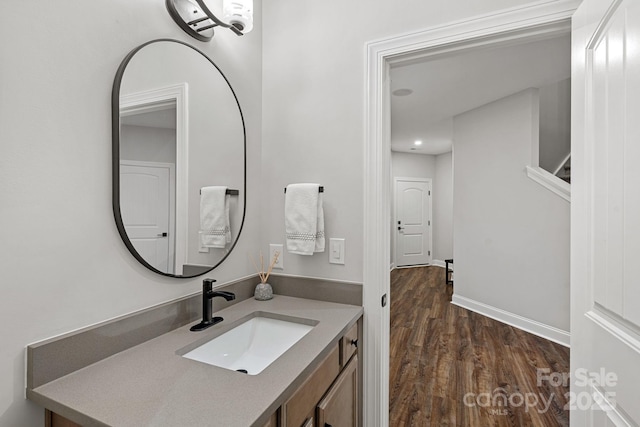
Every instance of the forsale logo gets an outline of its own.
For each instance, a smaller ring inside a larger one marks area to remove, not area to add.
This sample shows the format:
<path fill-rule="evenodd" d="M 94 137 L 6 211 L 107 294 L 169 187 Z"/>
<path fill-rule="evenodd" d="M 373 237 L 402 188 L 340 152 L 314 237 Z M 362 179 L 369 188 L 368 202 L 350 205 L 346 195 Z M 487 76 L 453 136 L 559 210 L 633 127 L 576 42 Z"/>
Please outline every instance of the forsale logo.
<path fill-rule="evenodd" d="M 546 396 L 541 393 L 535 393 L 531 392 L 523 393 L 518 392 L 510 393 L 504 388 L 500 387 L 495 389 L 490 393 L 468 393 L 463 396 L 463 403 L 468 407 L 479 407 L 487 409 L 491 415 L 508 415 L 507 408 L 513 408 L 524 407 L 525 411 L 535 410 L 539 413 L 544 413 L 548 411 L 555 397 L 553 393 L 549 396 Z"/>
<path fill-rule="evenodd" d="M 463 398 L 464 405 L 468 407 L 478 407 L 486 409 L 490 415 L 508 415 L 508 408 L 515 408 L 524 407 L 525 412 L 536 410 L 539 414 L 547 412 L 558 396 L 553 391 L 549 394 L 543 393 L 528 392 L 524 393 L 518 392 L 511 393 L 503 387 L 498 387 L 491 392 L 477 393 L 466 393 Z M 563 394 L 564 399 L 567 403 L 563 406 L 563 410 L 609 410 L 615 408 L 615 391 L 603 391 L 599 393 L 591 393 L 584 391 L 578 393 L 569 391 Z M 611 388 L 616 386 L 618 379 L 617 373 L 607 372 L 603 367 L 597 372 L 591 372 L 584 368 L 579 368 L 574 373 L 576 387 L 585 387 L 589 385 L 602 388 Z M 571 375 L 567 372 L 553 372 L 548 368 L 537 368 L 537 387 L 543 387 L 545 383 L 552 387 L 569 387 Z"/>

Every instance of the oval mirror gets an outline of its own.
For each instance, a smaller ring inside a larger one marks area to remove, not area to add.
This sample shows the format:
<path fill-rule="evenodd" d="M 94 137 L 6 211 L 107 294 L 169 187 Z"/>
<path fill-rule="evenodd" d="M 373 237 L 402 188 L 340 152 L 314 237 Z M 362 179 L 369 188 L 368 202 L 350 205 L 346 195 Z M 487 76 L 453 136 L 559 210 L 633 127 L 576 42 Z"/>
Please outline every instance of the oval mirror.
<path fill-rule="evenodd" d="M 219 265 L 229 254 L 237 242 L 244 222 L 246 199 L 246 137 L 243 116 L 238 100 L 228 81 L 216 64 L 200 51 L 180 41 L 163 39 L 151 41 L 136 48 L 125 57 L 117 72 L 112 94 L 113 136 L 113 211 L 118 230 L 131 254 L 150 270 L 167 276 L 187 278 L 204 274 Z"/>

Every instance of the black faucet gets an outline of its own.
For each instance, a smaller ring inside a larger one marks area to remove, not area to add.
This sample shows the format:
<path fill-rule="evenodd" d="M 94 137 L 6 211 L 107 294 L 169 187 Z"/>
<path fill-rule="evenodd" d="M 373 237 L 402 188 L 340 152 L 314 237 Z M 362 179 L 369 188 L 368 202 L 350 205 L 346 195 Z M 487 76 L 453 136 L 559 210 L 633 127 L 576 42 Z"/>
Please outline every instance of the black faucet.
<path fill-rule="evenodd" d="M 228 301 L 235 300 L 235 294 L 230 292 L 222 291 L 213 291 L 212 289 L 213 283 L 217 281 L 213 279 L 204 279 L 203 284 L 203 300 L 202 304 L 203 312 L 203 319 L 199 324 L 195 325 L 190 328 L 191 331 L 201 331 L 224 320 L 220 316 L 212 317 L 212 299 L 215 297 L 221 297 Z"/>

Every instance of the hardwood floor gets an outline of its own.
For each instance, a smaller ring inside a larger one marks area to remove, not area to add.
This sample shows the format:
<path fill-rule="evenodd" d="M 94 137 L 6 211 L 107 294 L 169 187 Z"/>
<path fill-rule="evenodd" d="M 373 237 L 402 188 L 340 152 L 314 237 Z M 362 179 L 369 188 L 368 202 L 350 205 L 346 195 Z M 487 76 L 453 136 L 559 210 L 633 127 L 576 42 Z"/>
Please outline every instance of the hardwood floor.
<path fill-rule="evenodd" d="M 567 401 L 564 396 L 570 389 L 543 379 L 538 386 L 537 368 L 549 370 L 548 374 L 569 372 L 569 349 L 502 323 L 451 304 L 452 286 L 445 284 L 444 269 L 439 267 L 419 267 L 394 270 L 391 275 L 390 410 L 390 427 L 417 426 L 498 426 L 569 426 L 569 411 L 563 409 Z"/>

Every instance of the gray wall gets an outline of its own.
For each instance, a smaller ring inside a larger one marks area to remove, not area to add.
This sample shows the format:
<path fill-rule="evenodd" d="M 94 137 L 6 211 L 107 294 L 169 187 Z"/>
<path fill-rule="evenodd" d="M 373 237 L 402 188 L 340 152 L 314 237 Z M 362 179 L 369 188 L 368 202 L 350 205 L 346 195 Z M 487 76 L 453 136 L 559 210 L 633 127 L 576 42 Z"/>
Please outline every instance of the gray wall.
<path fill-rule="evenodd" d="M 24 399 L 24 357 L 27 344 L 196 292 L 201 288 L 201 278 L 186 280 L 165 278 L 148 271 L 129 254 L 116 229 L 111 208 L 111 91 L 116 70 L 127 53 L 141 43 L 158 38 L 174 38 L 191 44 L 206 52 L 224 71 L 236 90 L 247 121 L 249 185 L 252 194 L 257 195 L 260 181 L 261 95 L 261 2 L 256 2 L 257 23 L 253 32 L 242 37 L 219 30 L 211 43 L 202 43 L 190 38 L 171 19 L 162 1 L 94 0 L 88 11 L 86 2 L 78 0 L 59 2 L 33 0 L 25 2 L 0 2 L 0 165 L 0 256 L 2 268 L 0 318 L 0 335 L 3 341 L 0 359 L 0 426 L 43 426 L 43 409 Z M 256 253 L 259 233 L 259 199 L 249 197 L 247 224 L 235 253 L 212 275 L 220 284 L 254 273 L 253 268 L 247 261 L 247 252 Z M 26 31 L 25 19 L 36 26 Z"/>
<path fill-rule="evenodd" d="M 400 152 L 392 152 L 391 159 L 392 177 L 401 177 L 424 178 L 434 179 L 436 168 L 436 156 L 431 155 L 415 154 Z"/>
<path fill-rule="evenodd" d="M 283 243 L 284 228 L 283 211 L 283 187 L 292 182 L 319 182 L 325 186 L 325 218 L 327 237 L 346 237 L 345 265 L 328 264 L 328 253 L 309 256 L 285 255 L 285 274 L 296 274 L 353 281 L 363 281 L 363 212 L 364 134 L 365 46 L 368 42 L 528 3 L 528 0 L 428 1 L 411 0 L 401 3 L 384 0 L 372 0 L 366 3 L 331 0 L 319 2 L 301 2 L 297 0 L 272 0 L 264 4 L 263 61 L 263 172 L 262 211 L 264 216 L 262 246 L 267 252 L 269 243 Z"/>
<path fill-rule="evenodd" d="M 450 152 L 436 156 L 436 164 L 434 184 L 433 201 L 434 206 L 433 215 L 433 259 L 440 261 L 453 257 L 453 154 Z"/>
<path fill-rule="evenodd" d="M 571 151 L 571 135 L 570 131 L 571 121 L 571 79 L 565 79 L 539 88 L 539 106 L 540 110 L 539 119 L 539 166 L 553 174 L 555 170 Z"/>
<path fill-rule="evenodd" d="M 121 150 L 120 155 L 121 159 L 154 162 L 170 163 L 175 165 L 176 159 L 176 133 L 175 129 L 171 129 L 131 125 L 122 125 L 120 131 Z"/>
<path fill-rule="evenodd" d="M 454 224 L 455 294 L 569 332 L 569 205 L 566 201 L 529 179 L 524 171 L 531 160 L 533 127 L 539 124 L 533 118 L 537 113 L 535 90 L 527 90 L 454 117 Z"/>

